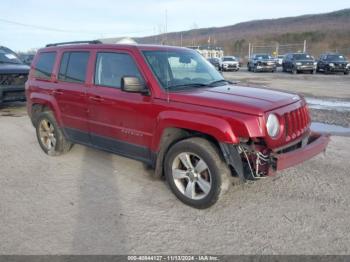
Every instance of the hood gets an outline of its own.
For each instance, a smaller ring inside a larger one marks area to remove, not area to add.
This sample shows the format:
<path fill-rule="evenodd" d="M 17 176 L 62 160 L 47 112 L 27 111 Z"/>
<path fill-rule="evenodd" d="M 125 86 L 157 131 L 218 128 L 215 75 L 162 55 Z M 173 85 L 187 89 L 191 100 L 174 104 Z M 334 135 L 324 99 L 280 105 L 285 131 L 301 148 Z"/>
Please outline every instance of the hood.
<path fill-rule="evenodd" d="M 265 62 L 276 62 L 276 59 L 258 59 L 255 61 L 260 62 L 258 61 Z"/>
<path fill-rule="evenodd" d="M 283 106 L 291 104 L 300 100 L 299 96 L 295 94 L 286 93 L 272 90 L 240 86 L 232 85 L 226 85 L 217 87 L 192 89 L 189 91 L 185 91 L 174 93 L 170 93 L 170 99 L 173 101 L 198 105 L 208 107 L 232 111 L 255 115 L 262 115 L 266 112 Z"/>
<path fill-rule="evenodd" d="M 312 63 L 316 62 L 313 60 L 295 60 L 295 63 L 299 63 L 297 62 L 302 63 Z"/>
<path fill-rule="evenodd" d="M 238 64 L 238 61 L 224 61 L 221 63 L 226 64 Z"/>
<path fill-rule="evenodd" d="M 348 61 L 342 61 L 330 60 L 325 61 L 328 63 L 341 64 L 345 64 L 345 65 L 349 63 Z"/>
<path fill-rule="evenodd" d="M 0 74 L 26 74 L 29 72 L 30 68 L 29 66 L 22 64 L 4 64 L 0 63 Z"/>

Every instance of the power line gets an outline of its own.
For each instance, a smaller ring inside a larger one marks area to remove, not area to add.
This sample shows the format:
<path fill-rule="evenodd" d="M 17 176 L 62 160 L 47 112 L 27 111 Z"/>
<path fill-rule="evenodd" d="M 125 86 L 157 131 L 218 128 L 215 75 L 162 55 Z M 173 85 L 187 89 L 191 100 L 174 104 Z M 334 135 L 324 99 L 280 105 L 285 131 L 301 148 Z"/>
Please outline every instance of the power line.
<path fill-rule="evenodd" d="M 77 31 L 73 30 L 68 30 L 64 29 L 56 28 L 41 26 L 30 24 L 20 23 L 20 22 L 3 19 L 0 18 L 0 22 L 6 23 L 29 28 L 33 28 L 35 29 L 49 31 L 53 32 L 68 33 L 82 34 L 99 35 L 112 34 L 114 33 L 110 33 L 92 32 L 88 32 L 81 30 Z M 126 32 L 125 34 L 132 34 L 145 32 L 149 32 L 153 30 L 154 29 L 148 29 L 146 30 L 142 30 L 130 32 Z"/>

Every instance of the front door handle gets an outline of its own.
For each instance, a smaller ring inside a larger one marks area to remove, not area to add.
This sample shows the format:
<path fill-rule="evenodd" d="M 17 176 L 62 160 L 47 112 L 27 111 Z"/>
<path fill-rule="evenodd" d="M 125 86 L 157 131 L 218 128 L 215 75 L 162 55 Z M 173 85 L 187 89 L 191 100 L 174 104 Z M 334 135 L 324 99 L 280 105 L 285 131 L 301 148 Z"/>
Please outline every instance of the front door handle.
<path fill-rule="evenodd" d="M 54 90 L 50 92 L 52 93 L 50 94 L 55 95 L 63 95 L 63 91 L 61 90 Z"/>
<path fill-rule="evenodd" d="M 90 96 L 89 99 L 96 102 L 103 102 L 104 100 L 102 97 L 98 96 Z"/>

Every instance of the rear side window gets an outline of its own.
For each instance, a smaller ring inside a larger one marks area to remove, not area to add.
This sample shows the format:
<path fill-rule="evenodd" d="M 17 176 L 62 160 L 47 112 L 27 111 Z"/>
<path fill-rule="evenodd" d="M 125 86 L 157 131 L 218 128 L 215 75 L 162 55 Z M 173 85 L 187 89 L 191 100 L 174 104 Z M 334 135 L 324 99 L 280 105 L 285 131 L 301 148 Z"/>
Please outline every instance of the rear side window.
<path fill-rule="evenodd" d="M 138 77 L 141 81 L 142 79 L 141 75 L 133 59 L 130 55 L 122 53 L 101 52 L 97 53 L 95 73 L 94 82 L 97 85 L 105 86 L 109 87 L 120 88 L 121 84 L 121 80 L 123 76 L 133 76 Z"/>
<path fill-rule="evenodd" d="M 38 60 L 34 68 L 34 76 L 41 79 L 50 79 L 54 64 L 56 55 L 56 52 L 46 52 L 44 53 L 40 53 L 39 56 Z"/>
<path fill-rule="evenodd" d="M 65 52 L 62 57 L 59 72 L 58 79 L 62 81 L 68 82 L 81 83 L 85 82 L 87 67 L 89 56 L 89 52 Z"/>

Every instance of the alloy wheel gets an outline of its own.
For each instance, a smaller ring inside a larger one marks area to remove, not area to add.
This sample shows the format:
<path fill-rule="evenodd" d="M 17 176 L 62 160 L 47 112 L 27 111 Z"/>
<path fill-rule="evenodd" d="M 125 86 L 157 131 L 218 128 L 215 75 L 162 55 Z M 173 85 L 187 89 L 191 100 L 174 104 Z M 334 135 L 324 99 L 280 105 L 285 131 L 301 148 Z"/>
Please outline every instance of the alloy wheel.
<path fill-rule="evenodd" d="M 172 166 L 172 176 L 175 184 L 178 190 L 185 196 L 190 199 L 197 200 L 201 199 L 207 196 L 211 189 L 212 185 L 212 181 L 210 171 L 205 161 L 195 154 L 187 152 L 183 152 L 176 156 L 173 161 Z"/>
<path fill-rule="evenodd" d="M 55 135 L 55 130 L 54 126 L 49 120 L 45 119 L 42 119 L 39 125 L 39 137 L 41 141 L 43 146 L 49 151 L 54 150 L 56 146 L 56 142 L 57 142 Z"/>

